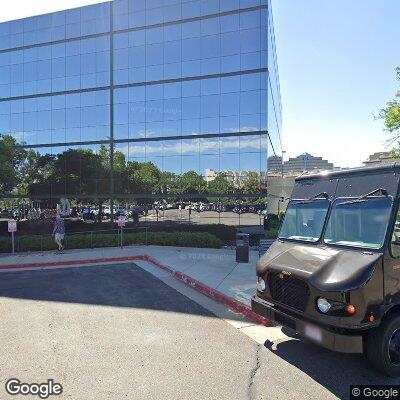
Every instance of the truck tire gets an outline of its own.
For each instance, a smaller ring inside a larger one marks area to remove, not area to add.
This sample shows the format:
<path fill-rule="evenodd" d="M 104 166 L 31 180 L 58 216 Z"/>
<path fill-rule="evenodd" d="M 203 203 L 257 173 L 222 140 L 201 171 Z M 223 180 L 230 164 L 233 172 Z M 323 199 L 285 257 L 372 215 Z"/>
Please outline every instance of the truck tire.
<path fill-rule="evenodd" d="M 400 315 L 391 315 L 384 319 L 380 327 L 371 330 L 368 335 L 366 345 L 366 355 L 369 362 L 375 369 L 391 377 L 396 377 L 400 376 Z"/>

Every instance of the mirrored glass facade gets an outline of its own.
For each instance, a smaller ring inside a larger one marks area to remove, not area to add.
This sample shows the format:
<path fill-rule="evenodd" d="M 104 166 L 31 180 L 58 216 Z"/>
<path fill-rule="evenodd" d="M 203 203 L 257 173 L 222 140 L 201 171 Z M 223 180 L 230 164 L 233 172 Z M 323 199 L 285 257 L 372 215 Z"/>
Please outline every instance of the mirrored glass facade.
<path fill-rule="evenodd" d="M 25 151 L 14 187 L 4 186 L 2 196 L 31 198 L 120 199 L 140 201 L 148 200 L 233 199 L 237 201 L 266 198 L 267 156 L 281 155 L 281 104 L 271 5 L 269 0 L 115 0 L 90 6 L 0 24 L 0 136 L 12 138 L 12 146 Z"/>

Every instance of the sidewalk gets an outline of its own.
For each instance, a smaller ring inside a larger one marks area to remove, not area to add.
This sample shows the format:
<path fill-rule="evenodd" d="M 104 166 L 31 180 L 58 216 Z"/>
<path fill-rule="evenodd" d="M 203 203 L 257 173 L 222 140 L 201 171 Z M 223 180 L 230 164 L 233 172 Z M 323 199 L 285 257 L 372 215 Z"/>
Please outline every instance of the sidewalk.
<path fill-rule="evenodd" d="M 27 268 L 57 267 L 73 265 L 77 266 L 104 263 L 128 262 L 141 263 L 151 263 L 167 271 L 178 279 L 218 301 L 222 302 L 253 319 L 258 318 L 250 313 L 250 300 L 255 291 L 256 280 L 255 265 L 258 258 L 258 251 L 250 251 L 250 262 L 241 264 L 235 262 L 235 250 L 223 249 L 206 249 L 154 246 L 130 246 L 122 248 L 108 248 L 77 250 L 68 250 L 63 253 L 48 252 L 22 253 L 14 255 L 0 255 L 0 270 Z M 258 322 L 266 322 L 259 319 Z"/>

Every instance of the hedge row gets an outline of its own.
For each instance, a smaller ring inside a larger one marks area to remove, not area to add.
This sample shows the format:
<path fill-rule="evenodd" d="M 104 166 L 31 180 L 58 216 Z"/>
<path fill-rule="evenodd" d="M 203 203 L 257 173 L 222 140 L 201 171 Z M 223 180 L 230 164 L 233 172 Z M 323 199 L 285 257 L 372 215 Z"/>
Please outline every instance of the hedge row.
<path fill-rule="evenodd" d="M 222 224 L 204 224 L 198 225 L 182 223 L 177 224 L 173 224 L 166 222 L 158 222 L 157 225 L 149 226 L 148 228 L 149 232 L 153 232 L 160 231 L 173 233 L 180 232 L 198 232 L 202 234 L 207 233 L 212 234 L 223 242 L 228 243 L 235 240 L 237 229 L 233 226 Z"/>
<path fill-rule="evenodd" d="M 186 247 L 209 248 L 220 248 L 223 244 L 221 240 L 209 233 L 191 232 L 179 232 L 175 233 L 163 232 L 138 232 L 136 233 L 124 233 L 123 238 L 124 246 L 129 245 L 147 245 L 173 246 Z M 75 234 L 66 236 L 65 244 L 67 249 L 77 249 L 105 247 L 115 247 L 119 245 L 120 236 L 116 233 L 97 233 L 93 232 L 93 234 Z M 53 237 L 49 235 L 38 236 L 21 236 L 16 238 L 16 250 L 19 252 L 49 250 L 56 250 L 56 245 Z M 0 238 L 0 252 L 11 252 L 11 246 L 9 238 Z"/>
<path fill-rule="evenodd" d="M 134 229 L 146 226 L 149 232 L 168 232 L 172 233 L 179 232 L 206 232 L 214 235 L 225 243 L 231 242 L 235 240 L 236 231 L 235 227 L 222 224 L 201 224 L 201 225 L 185 223 L 173 223 L 166 221 L 160 221 L 153 224 L 147 221 L 141 221 L 138 226 L 129 221 L 126 226 L 127 229 L 133 228 Z M 52 230 L 54 226 L 54 220 L 45 220 L 23 221 L 18 222 L 18 234 L 27 236 L 44 234 L 42 235 L 48 235 Z M 73 220 L 65 219 L 66 232 L 80 232 L 97 231 L 110 229 L 110 224 L 105 222 L 101 223 L 88 223 L 81 220 Z M 7 232 L 7 221 L 0 221 L 0 232 Z M 113 226 L 117 229 L 117 223 Z"/>

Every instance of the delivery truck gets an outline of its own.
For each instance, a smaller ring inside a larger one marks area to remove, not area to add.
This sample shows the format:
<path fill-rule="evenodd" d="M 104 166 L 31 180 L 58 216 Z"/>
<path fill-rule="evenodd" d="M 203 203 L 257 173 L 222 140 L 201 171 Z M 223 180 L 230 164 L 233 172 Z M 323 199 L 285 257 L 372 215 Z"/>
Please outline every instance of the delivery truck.
<path fill-rule="evenodd" d="M 382 165 L 300 176 L 296 181 L 277 240 L 257 262 L 257 288 L 252 300 L 252 310 L 278 324 L 296 331 L 299 336 L 331 350 L 346 353 L 364 353 L 372 366 L 388 376 L 400 376 L 400 236 L 398 232 L 400 224 L 399 196 L 400 163 Z"/>

